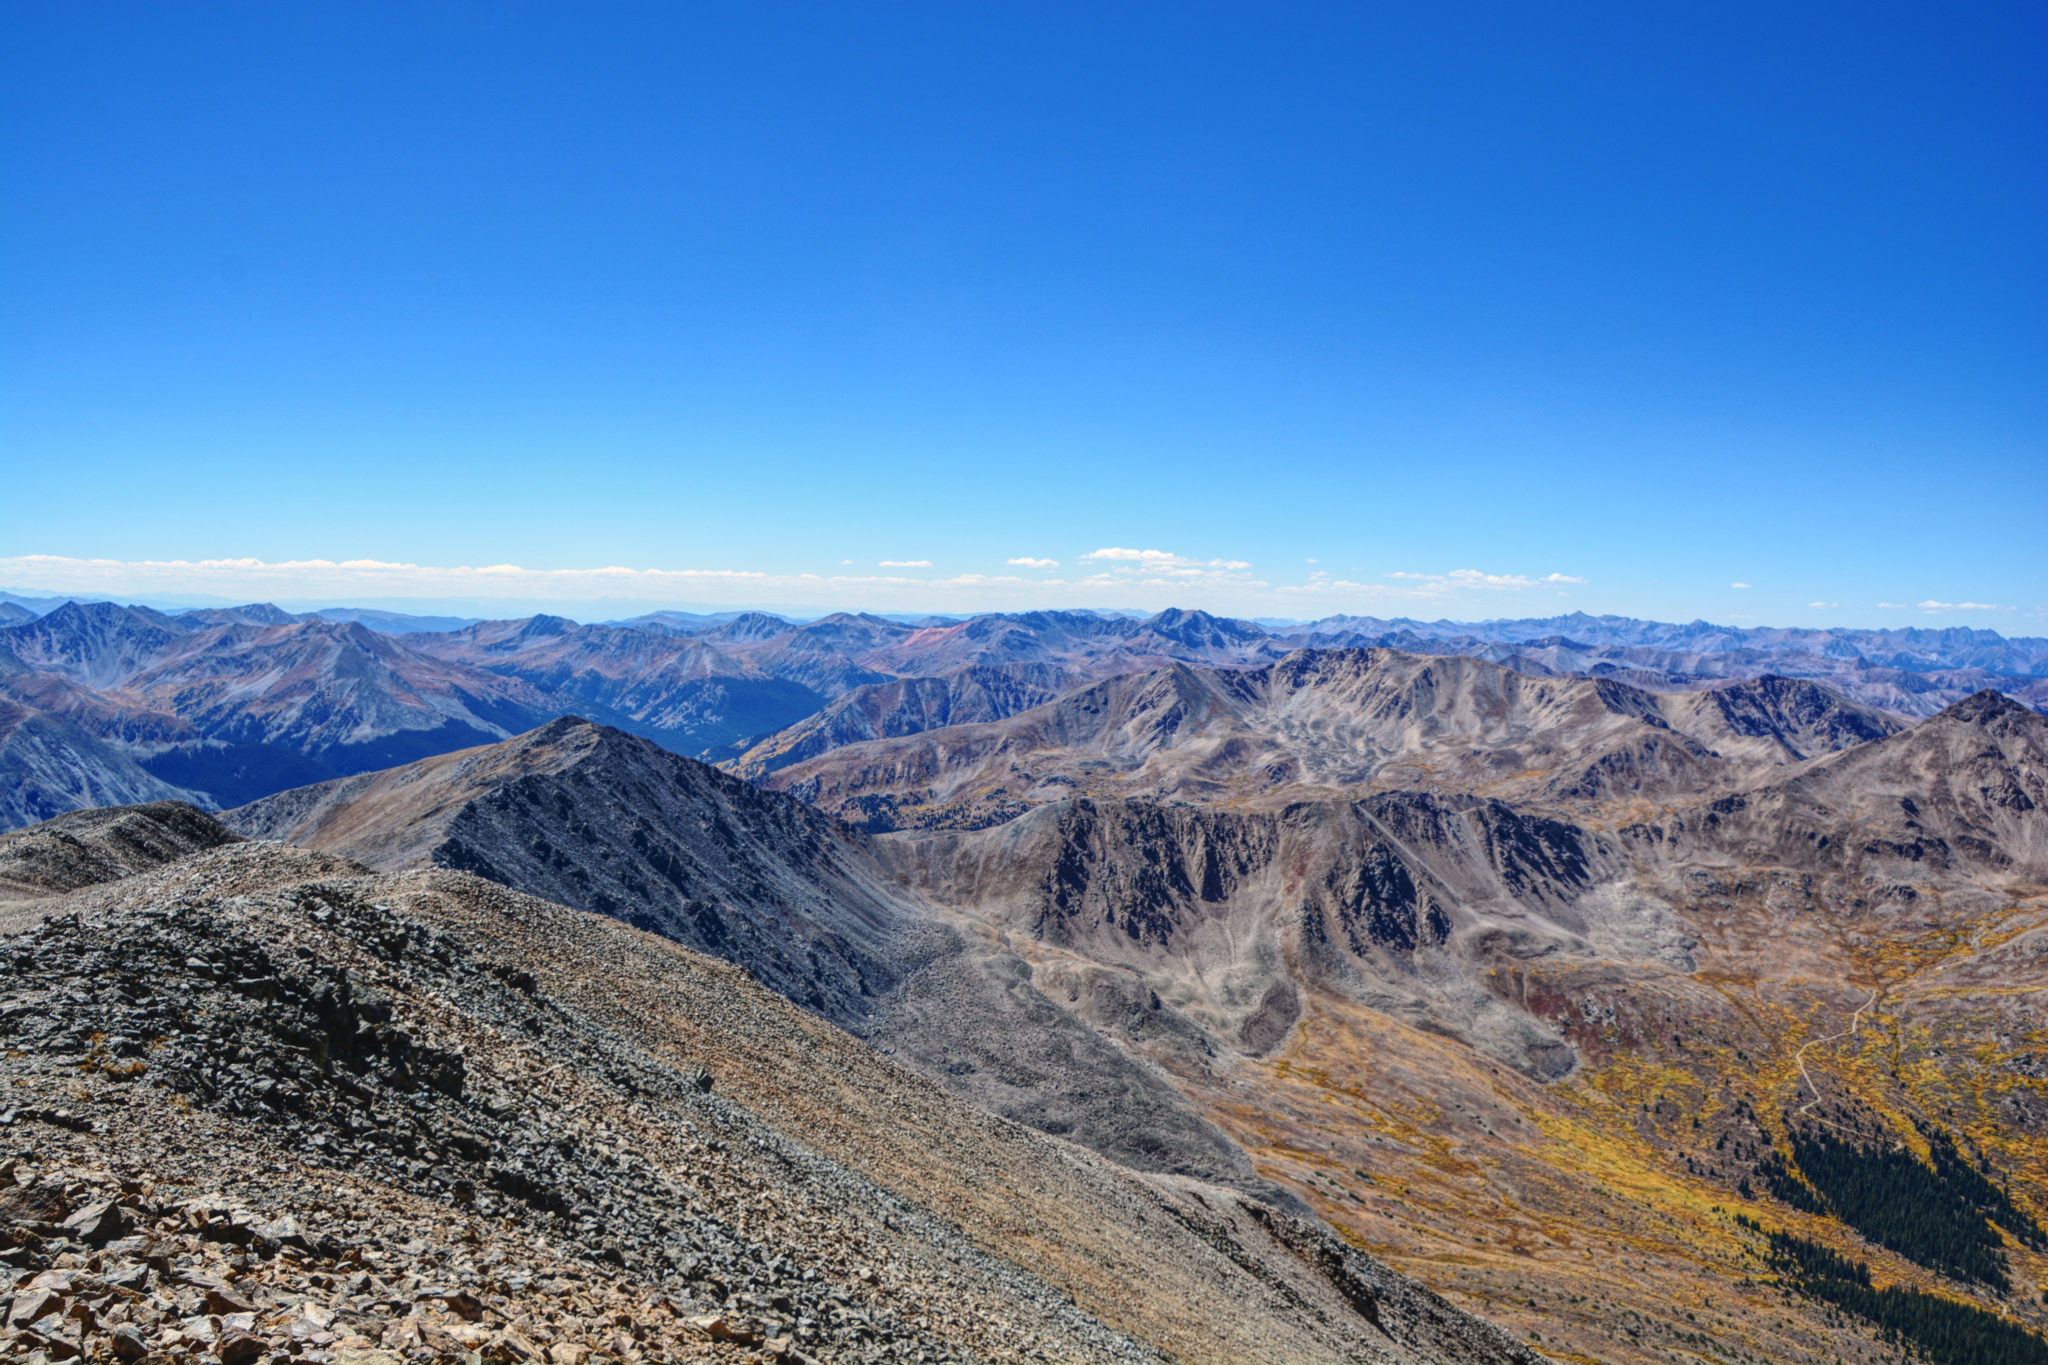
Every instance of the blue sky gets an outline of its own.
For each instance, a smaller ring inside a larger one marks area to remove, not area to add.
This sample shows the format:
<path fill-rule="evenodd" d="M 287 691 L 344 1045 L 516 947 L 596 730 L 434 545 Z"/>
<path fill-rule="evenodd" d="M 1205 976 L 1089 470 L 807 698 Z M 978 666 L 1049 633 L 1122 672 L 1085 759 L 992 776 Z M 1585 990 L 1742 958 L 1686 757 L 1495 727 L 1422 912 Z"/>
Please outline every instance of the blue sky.
<path fill-rule="evenodd" d="M 2048 9 L 2036 4 L 1159 5 L 6 4 L 0 68 L 0 588 L 292 599 L 580 600 L 927 609 L 1191 605 L 1244 614 L 1496 617 L 1588 610 L 1773 623 L 1953 624 L 2048 634 L 2048 86 Z"/>

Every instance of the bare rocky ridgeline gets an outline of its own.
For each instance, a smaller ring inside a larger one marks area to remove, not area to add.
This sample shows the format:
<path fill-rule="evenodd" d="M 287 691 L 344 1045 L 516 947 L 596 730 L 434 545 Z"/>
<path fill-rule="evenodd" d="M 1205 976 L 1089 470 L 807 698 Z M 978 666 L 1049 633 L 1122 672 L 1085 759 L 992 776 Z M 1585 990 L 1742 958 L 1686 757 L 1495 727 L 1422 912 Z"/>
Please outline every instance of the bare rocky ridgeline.
<path fill-rule="evenodd" d="M 750 980 L 743 971 L 599 916 L 572 911 L 451 870 L 376 875 L 327 854 L 220 838 L 189 852 L 191 815 L 161 808 L 99 820 L 99 830 L 159 818 L 188 827 L 159 845 L 164 862 L 68 894 L 13 901 L 0 986 L 0 1239 L 12 1276 L 3 1347 L 11 1357 L 380 1365 L 401 1360 L 586 1362 L 601 1359 L 1535 1361 L 1533 1353 L 1306 1222 L 1233 1190 L 1182 1178 L 1148 1177 L 972 1108 Z M 109 861 L 90 831 L 48 844 L 76 849 L 79 869 Z"/>

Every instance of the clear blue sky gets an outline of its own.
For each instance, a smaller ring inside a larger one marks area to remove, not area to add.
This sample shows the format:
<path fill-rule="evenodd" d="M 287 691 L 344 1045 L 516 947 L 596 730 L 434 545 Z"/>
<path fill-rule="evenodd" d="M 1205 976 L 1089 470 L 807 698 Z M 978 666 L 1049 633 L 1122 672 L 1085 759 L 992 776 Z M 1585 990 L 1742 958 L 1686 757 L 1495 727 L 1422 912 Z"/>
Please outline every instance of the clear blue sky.
<path fill-rule="evenodd" d="M 234 597 L 597 597 L 901 608 L 1176 602 L 1250 614 L 1533 615 L 1573 609 L 1788 623 L 1969 624 L 2048 634 L 2048 5 L 2024 4 L 1137 5 L 5 3 L 0 34 L 0 587 L 203 591 Z"/>

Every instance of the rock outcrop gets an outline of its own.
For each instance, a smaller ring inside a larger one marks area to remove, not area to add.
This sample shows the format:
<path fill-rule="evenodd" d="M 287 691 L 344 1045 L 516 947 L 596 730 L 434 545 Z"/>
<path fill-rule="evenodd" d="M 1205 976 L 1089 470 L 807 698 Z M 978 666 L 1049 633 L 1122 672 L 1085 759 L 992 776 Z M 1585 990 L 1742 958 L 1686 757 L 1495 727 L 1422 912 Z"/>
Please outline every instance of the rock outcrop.
<path fill-rule="evenodd" d="M 236 841 L 239 837 L 209 815 L 182 801 L 166 800 L 148 804 L 74 811 L 0 838 L 0 902 L 38 899 L 148 871 L 201 851 Z"/>

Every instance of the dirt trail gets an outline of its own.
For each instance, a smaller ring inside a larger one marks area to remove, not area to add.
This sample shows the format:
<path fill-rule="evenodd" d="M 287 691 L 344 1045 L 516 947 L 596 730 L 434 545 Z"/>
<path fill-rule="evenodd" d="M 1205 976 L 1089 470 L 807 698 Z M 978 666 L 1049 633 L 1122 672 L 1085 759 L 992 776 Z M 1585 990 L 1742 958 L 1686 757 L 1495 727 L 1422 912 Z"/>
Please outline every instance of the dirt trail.
<path fill-rule="evenodd" d="M 1807 1050 L 1817 1044 L 1830 1042 L 1858 1033 L 1862 1015 L 1873 1007 L 1880 993 L 1880 988 L 1872 987 L 1868 1000 L 1853 1013 L 1848 1027 L 1833 1034 L 1810 1040 L 1799 1048 L 1795 1054 L 1795 1063 L 1808 1089 L 1812 1092 L 1813 1098 L 1795 1112 L 1803 1118 L 1822 1098 L 1822 1094 L 1807 1068 L 1804 1059 Z M 1825 1120 L 1818 1120 L 1830 1127 L 1840 1127 Z"/>

